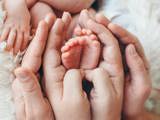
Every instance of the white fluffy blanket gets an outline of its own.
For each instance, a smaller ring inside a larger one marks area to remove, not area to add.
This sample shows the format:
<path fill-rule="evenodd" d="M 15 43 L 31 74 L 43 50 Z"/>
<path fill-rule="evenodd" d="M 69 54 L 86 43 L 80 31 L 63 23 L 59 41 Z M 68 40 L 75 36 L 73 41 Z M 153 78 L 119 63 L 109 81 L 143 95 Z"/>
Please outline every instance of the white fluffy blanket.
<path fill-rule="evenodd" d="M 145 52 L 147 56 L 151 66 L 151 75 L 153 87 L 152 93 L 147 103 L 147 108 L 152 111 L 160 114 L 160 64 L 160 0 L 106 0 L 106 4 L 103 9 L 103 10 L 108 18 L 109 17 L 112 21 L 121 25 L 137 36 L 142 44 L 145 50 Z"/>

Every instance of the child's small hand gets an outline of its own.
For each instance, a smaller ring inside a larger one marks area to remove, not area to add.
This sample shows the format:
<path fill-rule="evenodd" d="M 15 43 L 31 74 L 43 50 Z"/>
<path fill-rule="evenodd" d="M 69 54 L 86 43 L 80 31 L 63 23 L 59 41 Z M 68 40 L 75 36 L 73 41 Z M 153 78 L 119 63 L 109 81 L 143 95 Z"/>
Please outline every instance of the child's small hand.
<path fill-rule="evenodd" d="M 23 51 L 27 46 L 28 42 L 29 44 L 30 30 L 30 14 L 26 4 L 25 0 L 13 0 L 15 1 L 9 0 L 5 0 L 4 5 L 5 9 L 7 13 L 6 18 L 4 22 L 4 27 L 0 38 L 0 42 L 4 41 L 5 39 L 7 42 L 7 49 L 9 50 L 13 49 L 13 50 L 15 54 L 19 52 L 19 51 Z"/>

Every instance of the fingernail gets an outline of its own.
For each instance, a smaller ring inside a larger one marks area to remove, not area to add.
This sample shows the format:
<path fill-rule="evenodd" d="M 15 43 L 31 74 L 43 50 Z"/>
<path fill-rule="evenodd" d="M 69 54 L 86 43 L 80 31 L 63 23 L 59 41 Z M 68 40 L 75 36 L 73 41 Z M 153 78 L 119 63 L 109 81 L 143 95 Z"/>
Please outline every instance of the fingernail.
<path fill-rule="evenodd" d="M 137 54 L 136 50 L 134 46 L 135 45 L 130 45 L 130 47 L 129 51 L 130 55 L 134 55 Z"/>

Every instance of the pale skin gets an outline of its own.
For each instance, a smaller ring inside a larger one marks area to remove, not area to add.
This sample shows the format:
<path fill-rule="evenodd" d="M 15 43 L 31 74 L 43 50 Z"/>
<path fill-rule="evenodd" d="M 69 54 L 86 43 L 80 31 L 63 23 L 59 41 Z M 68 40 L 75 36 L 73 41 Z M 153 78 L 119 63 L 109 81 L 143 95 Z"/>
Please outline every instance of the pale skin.
<path fill-rule="evenodd" d="M 81 29 L 80 27 L 76 27 L 78 28 L 75 28 L 75 33 L 73 34 L 77 37 L 72 38 L 66 42 L 64 46 L 63 46 L 61 50 L 62 52 L 62 61 L 65 67 L 68 68 L 79 68 L 87 70 L 96 68 L 96 67 L 98 64 L 99 59 L 100 55 L 101 48 L 100 47 L 100 42 L 99 42 L 97 37 L 91 31 L 86 29 Z"/>
<path fill-rule="evenodd" d="M 96 21 L 104 25 L 125 45 L 126 45 L 126 49 L 125 51 L 127 64 L 129 68 L 130 72 L 126 76 L 124 101 L 123 112 L 125 120 L 159 120 L 160 118 L 160 116 L 156 115 L 157 114 L 147 112 L 144 107 L 145 102 L 147 99 L 150 93 L 151 89 L 151 82 L 149 74 L 149 65 L 145 55 L 144 52 L 143 48 L 138 40 L 136 36 L 133 35 L 123 28 L 117 25 L 112 23 L 103 16 L 104 15 L 98 14 L 96 17 Z M 132 104 L 135 103 L 137 104 Z M 128 76 L 129 74 L 129 78 Z"/>
<path fill-rule="evenodd" d="M 4 0 L 4 7 L 7 12 L 7 13 L 2 34 L 1 33 L 0 42 L 1 42 L 5 40 L 7 41 L 7 50 L 10 51 L 12 50 L 16 55 L 19 51 L 21 51 L 25 50 L 29 42 L 32 30 L 34 34 L 34 32 L 37 27 L 39 22 L 45 18 L 45 17 L 48 13 L 52 13 L 53 14 L 55 18 L 62 15 L 63 11 L 67 11 L 73 13 L 77 13 L 81 11 L 81 10 L 85 8 L 89 8 L 94 1 L 92 0 L 65 0 L 61 1 L 57 0 L 15 0 L 17 1 Z M 71 34 L 72 30 L 73 31 L 72 28 L 68 34 Z M 72 25 L 73 27 L 76 22 L 74 21 Z M 30 24 L 31 22 L 31 26 Z"/>
<path fill-rule="evenodd" d="M 44 65 L 44 70 L 46 73 L 46 77 L 49 78 L 45 80 L 47 86 L 46 88 L 47 90 L 46 91 L 50 100 L 50 101 L 54 101 L 52 92 L 59 94 L 60 87 L 62 83 L 59 81 L 60 79 L 59 77 L 55 77 L 58 79 L 54 81 L 52 78 L 56 75 L 53 75 L 53 70 L 58 71 L 56 72 L 60 75 L 57 76 L 61 76 L 61 74 L 64 69 L 61 69 L 60 60 L 60 47 L 61 43 L 59 38 L 61 38 L 57 32 L 54 35 L 54 39 L 55 37 L 57 41 L 53 41 L 48 42 L 53 44 L 48 44 L 45 53 L 44 60 L 45 58 Z M 143 61 L 143 65 L 145 65 L 145 58 L 141 57 L 140 56 L 139 54 L 144 52 L 142 52 L 137 45 L 141 45 L 139 43 L 135 42 L 135 41 L 128 32 L 120 27 L 118 27 L 118 32 L 115 31 L 108 26 L 109 21 L 103 16 L 100 15 L 100 18 L 97 14 L 96 19 L 96 21 L 100 24 L 96 24 L 100 27 L 97 28 L 97 27 L 90 29 L 98 32 L 96 33 L 101 35 L 101 31 L 102 32 L 106 34 L 110 36 L 107 31 L 104 32 L 104 28 L 106 27 L 101 27 L 101 24 L 102 24 L 110 29 L 113 33 L 121 38 L 127 38 L 129 39 L 125 39 L 125 42 L 126 44 L 130 44 L 126 53 L 127 54 L 129 58 L 137 57 Z M 145 80 L 146 76 L 143 74 L 142 73 L 147 71 L 144 69 L 142 69 L 142 72 L 136 72 L 138 70 L 135 68 L 139 67 L 139 64 L 135 61 L 138 59 L 127 59 L 131 62 L 128 62 L 129 67 L 130 66 L 134 65 L 137 67 L 130 67 L 130 70 L 132 71 L 141 76 L 137 76 L 137 78 L 132 80 L 136 80 L 140 79 Z M 96 105 L 92 106 L 93 107 L 92 110 L 99 110 L 101 111 L 93 112 L 94 113 L 93 115 L 95 119 L 100 117 L 101 118 L 107 117 L 106 114 L 98 114 L 98 112 L 103 113 L 101 108 L 103 105 L 97 103 Z M 126 119 L 131 120 L 142 120 L 145 118 L 150 117 L 149 114 L 141 114 L 141 117 L 137 116 L 135 116 L 136 119 L 133 118 L 133 116 L 130 116 L 126 117 Z M 76 73 L 76 74 L 74 78 L 78 79 L 79 78 L 83 78 L 79 76 L 81 76 L 81 72 L 76 70 L 73 71 L 69 73 Z M 147 94 L 144 92 L 137 91 L 137 93 L 141 92 L 141 97 L 139 98 L 137 102 L 141 102 L 141 104 L 144 100 L 143 96 L 147 96 L 143 93 Z M 106 72 L 99 70 L 98 71 L 100 72 L 96 72 L 98 77 L 98 79 L 101 79 L 100 76 L 107 75 Z M 82 21 L 82 25 L 84 25 L 84 27 L 88 28 L 90 27 L 86 24 L 86 20 L 85 22 Z M 90 19 L 92 18 L 90 18 L 85 15 L 84 14 L 85 19 L 91 22 Z M 38 102 L 36 101 L 31 99 L 31 101 L 30 102 L 34 104 Z M 17 104 L 18 109 L 19 108 L 23 108 L 21 104 Z M 133 104 L 128 105 L 130 110 L 132 110 L 132 107 Z M 143 105 L 139 108 L 133 109 L 134 111 L 137 109 L 139 110 L 140 109 L 144 106 Z M 101 92 L 105 94 L 107 94 L 103 92 L 104 88 L 100 93 L 99 89 L 98 90 L 101 95 Z M 156 118 L 154 117 L 156 116 L 151 116 L 154 118 L 149 118 L 149 120 Z M 103 42 L 104 39 L 102 39 L 104 36 L 100 38 Z M 115 70 L 117 71 L 118 70 L 113 68 L 113 72 Z M 29 54 L 32 55 L 33 51 Z M 131 72 L 130 73 L 132 76 L 133 72 Z M 141 51 L 138 52 L 137 48 L 138 49 Z M 53 88 L 53 82 L 55 86 Z M 139 86 L 143 88 L 143 85 Z M 109 102 L 103 102 L 106 104 Z M 26 113 L 23 111 L 22 109 L 22 113 Z M 132 51 L 130 55 L 130 50 Z M 53 59 L 56 59 L 54 62 Z M 111 73 L 112 73 L 112 71 L 108 72 Z M 30 83 L 31 83 L 31 81 L 27 82 Z M 17 114 L 20 115 L 21 115 L 21 113 Z M 122 34 L 118 34 L 119 32 Z M 124 39 L 120 39 L 123 41 Z M 110 42 L 106 44 L 110 44 Z M 99 80 L 95 80 L 95 81 L 99 81 Z M 103 88 L 101 87 L 103 86 L 99 87 L 99 88 Z M 107 67 L 106 65 L 105 70 Z M 104 79 L 101 80 L 102 82 Z M 143 89 L 140 90 L 144 91 Z M 88 24 L 90 23 L 88 22 L 87 22 Z M 32 48 L 34 48 L 33 45 Z M 136 48 L 137 51 L 135 51 Z M 111 53 L 110 56 L 112 56 Z M 145 55 L 143 54 L 143 55 L 141 54 L 143 56 Z M 32 64 L 28 65 L 31 66 L 31 65 Z M 104 72 L 105 74 L 105 75 L 103 74 Z M 93 20 L 92 23 L 94 22 Z M 124 34 L 121 33 L 126 33 Z M 126 37 L 123 36 L 125 35 Z M 111 58 L 113 57 L 108 57 Z M 27 64 L 27 59 L 26 62 Z M 108 62 L 111 63 L 113 62 Z M 60 65 L 59 67 L 57 66 Z M 105 84 L 100 84 L 103 85 Z M 135 84 L 130 84 L 133 85 Z M 130 98 L 133 99 L 135 98 Z M 98 99 L 101 100 L 103 99 Z M 117 111 L 117 106 L 116 109 Z M 96 109 L 99 108 L 101 109 Z M 97 108 L 96 106 L 97 104 Z"/>
<path fill-rule="evenodd" d="M 29 41 L 30 31 L 30 14 L 28 10 L 27 6 L 24 0 L 17 0 L 17 2 L 8 0 L 5 0 L 4 3 L 4 9 L 6 9 L 7 13 L 7 15 L 4 24 L 2 33 L 0 37 L 0 42 L 7 40 L 7 50 L 9 50 L 9 51 L 13 49 L 13 52 L 16 53 L 20 51 L 23 51 L 26 47 Z M 17 6 L 19 6 L 19 9 L 17 9 Z"/>
<path fill-rule="evenodd" d="M 64 72 L 66 71 L 65 67 L 61 63 L 61 48 L 64 42 L 63 37 L 65 31 L 63 29 L 64 23 L 58 19 L 51 31 L 51 36 L 49 38 L 46 50 L 44 56 L 44 64 L 45 86 L 47 94 L 55 113 L 56 119 L 67 119 L 70 114 L 75 112 L 70 113 L 69 109 L 70 110 L 73 104 L 76 108 L 80 110 L 76 115 L 71 115 L 73 119 L 82 119 L 86 118 L 96 120 L 102 119 L 103 120 L 119 120 L 120 118 L 123 92 L 123 69 L 121 61 L 121 57 L 119 48 L 118 44 L 116 40 L 113 36 L 109 36 L 112 42 L 112 46 L 114 47 L 115 51 L 114 53 L 107 56 L 102 55 L 106 60 L 102 60 L 101 63 L 109 64 L 114 59 L 116 64 L 112 64 L 111 68 L 106 69 L 99 67 L 88 72 L 84 73 L 85 78 L 90 81 L 93 82 L 94 86 L 95 86 L 90 95 L 90 102 L 92 111 L 90 118 L 86 114 L 81 114 L 81 117 L 79 116 L 82 109 L 87 113 L 89 113 L 85 106 L 88 106 L 88 100 L 82 89 L 82 84 L 83 74 L 78 73 L 81 71 L 74 69 L 67 71 L 69 72 Z M 99 39 L 104 42 L 104 46 L 102 51 L 106 53 L 109 49 L 106 45 L 109 43 L 102 37 Z M 100 24 L 95 23 L 91 26 L 95 25 L 102 28 L 106 31 L 103 35 L 111 34 L 104 26 Z M 120 69 L 112 72 L 112 73 L 117 75 L 112 78 L 110 78 L 111 72 L 107 70 L 113 68 Z M 121 83 L 121 85 L 117 85 L 111 80 L 114 79 Z M 76 77 L 70 73 L 72 72 L 77 74 L 77 78 L 74 80 L 70 79 Z M 94 33 L 101 34 L 102 31 L 96 31 L 95 29 Z M 65 78 L 66 74 L 69 75 L 70 80 Z M 114 113 L 110 114 L 109 110 L 115 111 Z M 109 59 L 112 56 L 114 56 L 113 59 Z M 54 31 L 57 29 L 59 31 Z M 115 88 L 117 92 L 113 89 Z M 110 62 L 106 61 L 110 60 Z M 118 106 L 118 111 L 117 109 Z"/>
<path fill-rule="evenodd" d="M 53 110 L 55 114 L 55 118 L 59 120 L 73 119 L 74 120 L 83 120 L 83 119 L 87 120 L 91 119 L 95 120 L 99 120 L 99 118 L 106 120 L 106 119 L 111 120 L 119 120 L 120 118 L 123 90 L 123 84 L 117 86 L 113 80 L 113 79 L 121 83 L 123 82 L 123 69 L 121 61 L 121 57 L 118 45 L 115 38 L 112 36 L 109 37 L 111 41 L 108 42 L 116 43 L 111 45 L 115 48 L 115 52 L 106 56 L 103 53 L 104 60 L 100 61 L 103 63 L 110 64 L 112 60 L 111 55 L 119 59 L 114 59 L 116 64 L 112 64 L 109 69 L 99 67 L 86 73 L 84 73 L 77 69 L 74 69 L 66 71 L 65 67 L 61 64 L 61 60 L 60 58 L 61 54 L 62 54 L 60 50 L 64 42 L 63 37 L 65 31 L 63 29 L 66 25 L 66 20 L 70 18 L 67 13 L 63 15 L 62 19 L 57 19 L 50 32 L 43 60 L 44 73 L 45 77 L 44 81 L 44 88 Z M 20 117 L 25 114 L 27 118 L 35 118 L 35 116 L 29 112 L 26 114 L 24 110 L 24 106 L 30 108 L 30 104 L 38 103 L 42 102 L 43 106 L 43 99 L 35 99 L 35 96 L 33 96 L 33 99 L 27 99 L 27 97 L 24 97 L 24 101 L 28 100 L 22 104 L 17 104 L 17 108 L 22 112 L 16 114 Z M 85 93 L 82 89 L 82 84 L 81 82 L 84 76 L 90 81 L 93 82 L 94 86 L 95 86 L 90 95 L 90 102 L 87 98 Z M 28 70 L 32 69 L 31 73 L 36 74 L 32 72 L 38 69 L 38 65 L 33 67 L 26 56 L 24 59 L 23 66 L 16 71 L 18 71 L 17 76 L 17 80 L 21 83 L 21 75 L 24 68 L 26 66 Z M 30 93 L 34 93 L 38 95 L 43 94 L 39 92 L 33 92 L 40 88 L 38 87 L 32 89 L 33 81 L 35 81 L 34 76 L 27 82 L 23 82 L 23 84 L 18 84 L 23 88 L 22 91 L 26 90 L 24 86 L 27 86 L 27 96 L 32 94 Z M 105 54 L 106 52 L 111 49 L 107 47 L 108 41 L 105 42 L 104 38 L 100 36 L 100 40 L 104 42 L 104 46 L 102 50 Z M 105 31 L 103 34 L 107 35 L 111 33 L 104 27 L 103 28 L 101 24 L 95 23 L 93 24 L 100 27 Z M 30 49 L 36 47 L 32 45 L 27 53 L 31 56 L 35 56 L 35 53 Z M 42 49 L 39 47 L 35 50 L 39 53 L 38 56 L 42 56 Z M 34 59 L 35 64 L 40 62 L 40 57 Z M 113 71 L 107 71 L 112 68 L 116 68 L 120 70 Z M 43 109 L 41 107 L 39 114 L 43 115 L 44 111 L 40 111 Z M 95 30 L 96 34 L 101 34 L 101 31 Z M 20 98 L 17 100 L 23 100 L 15 94 L 15 98 Z M 115 111 L 114 113 L 110 114 L 109 110 Z M 90 107 L 92 107 L 92 115 L 90 112 Z M 116 76 L 112 76 L 114 73 Z M 37 43 L 33 45 L 38 45 Z M 33 84 L 36 86 L 38 84 Z"/>
<path fill-rule="evenodd" d="M 124 103 L 125 103 L 123 107 L 124 116 L 126 120 L 150 120 L 154 119 L 155 120 L 159 120 L 160 118 L 160 116 L 156 115 L 152 113 L 146 112 L 146 110 L 144 108 L 144 104 L 148 97 L 150 93 L 151 89 L 151 82 L 149 74 L 149 67 L 148 62 L 145 56 L 144 51 L 140 43 L 137 38 L 126 30 L 119 26 L 112 23 L 105 17 L 101 14 L 97 14 L 95 20 L 99 23 L 107 27 L 122 43 L 126 45 L 126 56 L 127 64 L 129 68 L 130 72 L 129 71 L 130 78 L 127 77 L 125 84 L 126 88 L 125 86 Z M 81 21 L 81 25 L 88 29 L 89 27 L 91 31 L 95 29 L 91 29 L 86 23 L 87 19 L 91 19 L 87 14 L 83 14 L 83 19 L 79 21 Z M 133 102 L 137 104 L 139 105 L 137 105 L 133 104 Z M 102 29 L 100 27 L 96 29 Z M 137 90 L 137 85 L 139 86 Z"/>
<path fill-rule="evenodd" d="M 47 36 L 49 29 L 53 23 L 55 18 L 51 15 L 47 15 L 45 20 L 41 21 L 38 26 L 35 37 L 34 37 L 27 50 L 22 61 L 22 63 L 21 67 L 20 67 L 15 70 L 15 74 L 16 78 L 13 82 L 12 86 L 13 92 L 14 101 L 16 108 L 16 119 L 19 120 L 45 120 L 54 120 L 54 117 L 53 112 L 48 100 L 44 97 L 39 84 L 38 79 L 36 75 L 37 74 L 41 64 L 41 59 L 47 38 Z M 35 51 L 37 52 L 32 52 Z M 28 59 L 31 58 L 33 59 Z"/>

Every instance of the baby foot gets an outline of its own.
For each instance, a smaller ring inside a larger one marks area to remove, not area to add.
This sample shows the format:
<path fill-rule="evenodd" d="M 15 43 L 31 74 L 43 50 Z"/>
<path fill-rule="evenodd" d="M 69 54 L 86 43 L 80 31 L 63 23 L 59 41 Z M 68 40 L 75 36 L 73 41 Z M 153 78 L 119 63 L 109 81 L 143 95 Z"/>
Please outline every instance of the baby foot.
<path fill-rule="evenodd" d="M 81 61 L 80 68 L 87 69 L 91 69 L 96 68 L 97 64 L 98 65 L 100 54 L 100 49 L 101 51 L 100 47 L 100 43 L 98 41 L 96 36 L 95 35 L 91 35 L 85 39 L 87 39 L 87 44 L 84 46 L 83 51 L 83 55 Z"/>
<path fill-rule="evenodd" d="M 72 39 L 68 41 L 62 49 L 62 61 L 65 67 L 69 69 L 74 68 L 91 69 L 95 68 L 97 65 L 99 60 L 100 52 L 100 43 L 98 41 L 96 36 L 89 30 L 87 30 L 83 29 L 81 32 L 77 30 L 76 31 L 79 36 L 79 37 L 72 38 Z"/>
<path fill-rule="evenodd" d="M 18 53 L 20 50 L 24 50 L 26 47 L 29 40 L 30 28 L 30 16 L 29 11 L 25 2 L 25 0 L 13 0 L 15 1 L 9 0 L 5 0 L 4 7 L 5 5 L 5 9 L 7 12 L 7 16 L 4 24 L 4 28 L 0 37 L 0 42 L 7 40 L 7 46 L 8 50 L 9 50 L 13 49 L 14 53 Z"/>
<path fill-rule="evenodd" d="M 81 37 L 77 37 L 73 38 L 66 43 L 64 47 L 63 46 L 61 50 L 62 52 L 62 61 L 64 65 L 67 69 L 78 68 L 80 67 L 80 63 L 82 51 L 83 44 L 85 43 L 85 39 Z"/>
<path fill-rule="evenodd" d="M 81 61 L 80 67 L 84 69 L 91 69 L 95 68 L 98 64 L 99 59 L 100 55 L 101 48 L 100 47 L 100 43 L 97 38 L 96 35 L 93 34 L 91 30 L 87 29 L 82 29 L 78 26 L 77 26 L 74 32 L 75 35 L 80 36 L 88 36 L 87 39 L 87 45 L 84 46 L 83 51 L 83 55 Z"/>

